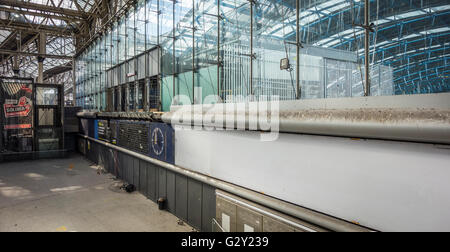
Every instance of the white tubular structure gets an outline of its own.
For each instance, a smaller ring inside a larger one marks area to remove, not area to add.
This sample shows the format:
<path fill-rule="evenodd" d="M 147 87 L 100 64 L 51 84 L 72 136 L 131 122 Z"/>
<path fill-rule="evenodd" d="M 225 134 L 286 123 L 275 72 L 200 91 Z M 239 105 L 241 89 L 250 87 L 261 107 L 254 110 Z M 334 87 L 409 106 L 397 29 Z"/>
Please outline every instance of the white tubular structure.
<path fill-rule="evenodd" d="M 318 135 L 339 136 L 376 139 L 397 140 L 432 143 L 450 144 L 450 93 L 437 94 L 377 97 L 366 97 L 285 101 L 279 101 L 279 131 L 287 133 L 297 133 Z M 258 106 L 254 103 L 247 103 L 242 106 L 236 105 L 234 110 L 223 112 L 223 106 L 229 108 L 231 104 L 201 105 L 194 105 L 189 112 L 180 112 L 180 109 L 187 109 L 182 106 L 173 106 L 171 112 L 166 113 L 161 117 L 166 123 L 202 126 L 205 118 L 211 118 L 215 125 L 225 125 L 225 122 L 215 118 L 236 117 L 235 126 L 244 125 L 249 130 L 249 124 L 258 119 L 253 110 L 247 108 Z M 190 118 L 184 121 L 177 118 Z M 256 130 L 261 130 L 259 123 Z"/>

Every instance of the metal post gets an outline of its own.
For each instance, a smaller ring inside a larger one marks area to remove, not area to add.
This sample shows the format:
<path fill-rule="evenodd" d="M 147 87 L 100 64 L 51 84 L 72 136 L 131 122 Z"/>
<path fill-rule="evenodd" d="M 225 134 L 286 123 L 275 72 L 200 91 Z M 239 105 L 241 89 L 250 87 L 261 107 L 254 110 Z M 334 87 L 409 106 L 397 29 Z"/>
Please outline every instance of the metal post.
<path fill-rule="evenodd" d="M 72 105 L 75 106 L 76 106 L 76 62 L 74 57 L 72 60 L 72 75 L 73 87 L 72 92 L 73 98 Z"/>
<path fill-rule="evenodd" d="M 370 20 L 369 11 L 370 5 L 369 0 L 365 0 L 365 25 L 364 23 L 365 29 L 365 79 L 364 96 L 370 96 L 370 75 L 369 71 L 370 63 L 369 59 L 370 41 L 370 28 L 369 30 L 370 24 Z"/>
<path fill-rule="evenodd" d="M 19 77 L 20 71 L 19 65 L 18 62 L 19 62 L 18 59 L 19 55 L 18 54 L 13 56 L 13 65 L 12 69 L 14 74 L 14 76 Z M 21 33 L 19 32 L 20 33 L 16 35 L 16 43 L 17 51 L 20 52 L 22 48 L 21 47 Z"/>
<path fill-rule="evenodd" d="M 46 34 L 42 32 L 41 31 L 39 38 L 39 49 L 38 47 L 39 54 L 46 54 Z M 43 63 L 45 59 L 44 57 L 40 56 L 38 56 L 38 83 L 43 83 Z"/>
<path fill-rule="evenodd" d="M 175 65 L 176 61 L 175 52 L 176 36 L 175 25 L 175 8 L 176 0 L 173 0 L 173 14 L 172 12 L 173 20 L 173 43 L 172 47 L 173 54 L 172 61 L 173 59 L 172 66 L 173 74 L 172 72 L 173 79 L 173 99 L 175 99 L 176 94 L 175 90 L 175 86 L 176 80 L 175 81 L 176 76 L 175 69 L 176 71 Z"/>
<path fill-rule="evenodd" d="M 297 18 L 296 25 L 296 42 L 297 50 L 296 60 L 297 62 L 296 75 L 297 95 L 296 93 L 297 99 L 301 99 L 300 80 L 300 42 L 300 19 L 299 21 L 300 15 L 300 0 L 297 0 L 296 3 L 296 20 Z"/>
<path fill-rule="evenodd" d="M 130 93 L 130 85 L 131 84 L 127 83 L 123 85 L 125 85 L 125 112 L 129 112 L 130 111 L 129 108 L 130 103 L 129 99 Z"/>
<path fill-rule="evenodd" d="M 157 85 L 159 88 L 159 102 L 158 106 L 160 111 L 162 111 L 162 100 L 163 96 L 162 88 L 162 84 L 161 63 L 161 58 L 162 52 L 161 54 L 160 37 L 160 14 L 161 16 L 160 7 L 160 2 L 161 1 L 157 0 L 157 51 L 158 49 L 157 56 L 158 69 L 157 78 Z M 147 102 L 148 100 L 148 111 L 150 108 L 150 94 L 151 93 L 147 92 L 146 93 L 148 97 Z M 150 83 L 151 85 L 150 79 L 147 85 L 147 86 L 150 90 Z M 149 54 L 150 53 L 146 54 L 149 55 Z"/>
<path fill-rule="evenodd" d="M 117 111 L 123 112 L 122 107 L 122 98 L 123 94 L 122 93 L 122 89 L 121 85 L 117 85 L 117 87 L 116 87 L 118 91 L 117 94 Z"/>
<path fill-rule="evenodd" d="M 195 104 L 195 70 L 196 72 L 195 65 L 195 0 L 192 0 L 193 5 L 192 12 L 192 35 L 192 83 L 192 104 Z"/>
<path fill-rule="evenodd" d="M 254 0 L 249 0 L 250 2 L 250 18 L 251 22 L 250 27 L 250 95 L 253 95 L 253 57 L 254 59 L 253 50 L 253 29 L 254 25 L 253 18 L 254 14 L 253 13 Z"/>
<path fill-rule="evenodd" d="M 220 8 L 220 0 L 217 0 L 217 16 L 218 20 L 217 39 L 217 94 L 219 98 L 220 96 L 220 64 L 221 66 L 220 57 L 220 45 L 221 47 L 220 40 L 220 30 L 221 26 L 220 21 L 221 23 Z"/>

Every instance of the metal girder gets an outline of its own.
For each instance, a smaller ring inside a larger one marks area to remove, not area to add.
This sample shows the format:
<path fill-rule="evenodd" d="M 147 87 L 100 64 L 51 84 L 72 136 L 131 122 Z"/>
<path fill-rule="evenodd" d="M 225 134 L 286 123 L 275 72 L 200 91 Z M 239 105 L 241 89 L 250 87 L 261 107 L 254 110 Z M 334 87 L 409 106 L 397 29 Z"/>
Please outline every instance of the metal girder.
<path fill-rule="evenodd" d="M 81 36 L 77 38 L 76 49 L 76 55 L 81 54 L 87 47 L 89 45 L 104 32 L 106 31 L 108 26 L 109 26 L 116 20 L 120 17 L 124 16 L 127 11 L 135 4 L 136 4 L 136 0 L 123 0 L 123 4 L 119 9 L 117 0 L 114 1 L 113 9 L 106 13 L 103 19 L 107 17 L 106 22 L 104 19 L 99 26 L 94 28 L 92 31 L 88 30 L 89 35 L 87 37 Z M 83 31 L 86 27 L 84 26 L 79 29 Z M 96 11 L 97 6 L 96 4 L 94 11 Z"/>
<path fill-rule="evenodd" d="M 37 38 L 38 34 L 36 34 L 31 37 L 32 38 L 23 38 L 23 39 L 20 44 L 21 46 L 16 48 L 16 50 L 20 52 L 21 51 L 25 48 Z M 5 59 L 5 57 L 2 57 L 1 62 L 2 65 L 5 62 L 3 61 L 8 61 L 11 56 L 12 55 L 8 55 Z M 12 33 L 9 35 L 15 38 L 17 35 L 17 33 L 15 32 L 13 33 Z M 0 47 L 1 48 L 3 48 L 3 43 Z M 10 47 L 9 49 L 11 49 Z"/>
<path fill-rule="evenodd" d="M 32 10 L 47 12 L 57 14 L 81 18 L 86 18 L 91 15 L 96 15 L 94 14 L 88 13 L 76 10 L 50 6 L 46 5 L 27 2 L 14 0 L 2 0 L 0 4 L 13 7 L 24 8 Z"/>
<path fill-rule="evenodd" d="M 70 59 L 70 60 L 74 57 L 70 56 L 62 55 L 44 54 L 28 52 L 16 51 L 1 49 L 0 50 L 0 54 L 15 55 L 30 56 L 34 56 L 38 57 L 39 56 L 45 58 L 65 59 Z"/>
<path fill-rule="evenodd" d="M 25 10 L 11 8 L 1 7 L 0 5 L 0 11 L 4 11 L 7 12 L 20 14 L 25 15 L 30 15 L 44 17 L 61 20 L 75 22 L 85 22 L 86 20 L 80 17 L 76 17 L 64 15 L 58 15 L 41 12 L 37 12 Z"/>
<path fill-rule="evenodd" d="M 10 20 L 4 19 L 0 19 L 0 27 L 5 30 L 12 30 L 10 31 L 20 30 L 29 31 L 34 33 L 39 32 L 44 32 L 50 34 L 58 35 L 64 37 L 64 36 L 68 37 L 72 37 L 76 31 L 61 27 L 51 26 L 47 25 L 43 25 L 31 23 L 27 23 Z"/>
<path fill-rule="evenodd" d="M 0 48 L 2 48 L 7 44 L 8 44 L 10 40 L 15 39 L 16 39 L 17 35 L 17 32 L 15 31 L 13 32 L 11 32 L 5 40 L 0 44 Z"/>

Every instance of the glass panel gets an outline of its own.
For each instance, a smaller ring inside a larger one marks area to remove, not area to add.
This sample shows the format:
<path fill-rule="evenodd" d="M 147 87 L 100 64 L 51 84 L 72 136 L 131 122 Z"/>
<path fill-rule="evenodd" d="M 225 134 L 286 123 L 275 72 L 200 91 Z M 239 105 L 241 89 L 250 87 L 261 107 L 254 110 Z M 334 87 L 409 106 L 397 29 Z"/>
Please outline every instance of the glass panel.
<path fill-rule="evenodd" d="M 320 57 L 303 54 L 302 53 L 301 58 L 300 70 L 301 68 L 300 75 L 301 95 L 303 99 L 323 98 L 325 90 L 324 87 L 324 58 Z"/>
<path fill-rule="evenodd" d="M 176 77 L 175 75 L 176 86 L 175 95 L 182 95 L 186 98 L 177 100 L 177 104 L 181 105 L 192 104 L 193 100 L 193 31 L 192 0 L 182 0 L 176 2 L 175 9 L 176 30 L 175 37 L 176 35 L 175 46 L 175 69 Z"/>
<path fill-rule="evenodd" d="M 251 25 L 250 14 L 250 3 L 246 0 L 237 0 L 235 1 L 221 1 L 221 8 L 224 18 L 221 25 L 222 29 L 221 34 L 221 48 L 223 56 L 223 70 L 224 74 L 223 81 L 223 88 L 221 94 L 222 98 L 229 102 L 234 101 L 236 96 L 247 97 L 250 93 L 250 29 Z"/>
<path fill-rule="evenodd" d="M 174 74 L 173 64 L 174 60 L 173 47 L 174 34 L 173 19 L 174 18 L 173 13 L 173 8 L 174 4 L 173 1 L 167 0 L 160 0 L 160 12 L 161 10 L 159 28 L 160 32 L 161 54 L 161 73 L 163 77 Z"/>
<path fill-rule="evenodd" d="M 158 0 L 147 0 L 146 3 L 146 27 L 145 25 L 146 31 L 146 49 L 149 49 L 154 47 L 158 42 L 158 8 Z M 165 4 L 169 4 L 168 0 Z M 168 18 L 167 14 L 166 17 Z"/>
<path fill-rule="evenodd" d="M 59 129 L 48 128 L 44 129 L 39 129 L 37 133 L 37 138 L 39 151 L 43 151 L 56 150 L 60 149 L 59 146 L 61 135 L 61 130 Z"/>
<path fill-rule="evenodd" d="M 118 45 L 120 37 L 119 38 L 118 25 L 117 23 L 114 23 L 112 27 L 111 36 L 111 65 L 116 65 L 118 62 L 118 55 L 119 45 Z"/>
<path fill-rule="evenodd" d="M 216 1 L 198 0 L 194 0 L 195 7 L 194 11 L 195 15 L 195 39 L 194 43 L 195 49 L 195 70 L 196 68 L 194 79 L 196 87 L 200 88 L 202 96 L 195 92 L 196 98 L 195 96 L 196 103 L 204 103 L 207 96 L 216 96 L 218 93 L 218 73 L 217 69 L 218 55 L 217 41 L 218 37 L 218 32 L 217 27 L 219 19 L 217 16 L 217 9 L 218 9 Z M 205 101 L 209 103 L 214 102 L 218 99 L 214 98 L 213 100 Z"/>
<path fill-rule="evenodd" d="M 121 62 L 125 61 L 127 52 L 126 47 L 126 41 L 127 43 L 126 36 L 126 30 L 125 19 L 126 18 L 122 17 L 119 22 L 118 25 L 118 42 L 117 40 L 118 46 L 118 63 L 123 63 Z"/>
<path fill-rule="evenodd" d="M 39 105 L 58 105 L 58 90 L 55 88 L 51 88 L 37 87 L 36 92 L 36 104 Z"/>
<path fill-rule="evenodd" d="M 129 10 L 128 16 L 126 20 L 126 29 L 127 35 L 126 33 L 127 43 L 127 53 L 126 58 L 127 60 L 135 56 L 135 16 L 134 7 Z"/>
<path fill-rule="evenodd" d="M 139 0 L 139 1 L 136 7 L 135 24 L 136 29 L 135 32 L 135 45 L 136 55 L 138 55 L 146 50 L 146 46 L 146 9 L 145 0 Z"/>
<path fill-rule="evenodd" d="M 271 97 L 276 95 L 282 100 L 291 100 L 296 99 L 297 94 L 296 75 L 296 53 L 295 36 L 296 32 L 292 23 L 295 23 L 295 9 L 287 5 L 280 4 L 275 8 L 268 7 L 271 1 L 259 1 L 253 8 L 253 17 L 254 21 L 253 28 L 253 54 L 254 52 L 253 67 L 252 91 L 256 98 L 263 96 Z M 281 69 L 280 62 L 284 59 L 290 60 L 286 68 Z"/>

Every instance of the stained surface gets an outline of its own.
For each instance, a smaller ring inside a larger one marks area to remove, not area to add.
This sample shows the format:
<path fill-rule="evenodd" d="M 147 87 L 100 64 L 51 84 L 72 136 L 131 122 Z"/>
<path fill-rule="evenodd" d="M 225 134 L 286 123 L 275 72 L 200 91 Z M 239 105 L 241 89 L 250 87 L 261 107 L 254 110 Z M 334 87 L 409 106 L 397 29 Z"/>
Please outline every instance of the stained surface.
<path fill-rule="evenodd" d="M 159 211 L 157 204 L 148 199 L 143 195 L 137 192 L 129 194 L 119 189 L 122 182 L 113 180 L 113 176 L 109 174 L 98 174 L 97 166 L 90 166 L 91 162 L 78 155 L 65 159 L 16 162 L 0 164 L 0 232 L 7 231 L 173 231 L 188 232 L 192 230 L 187 224 L 177 225 L 178 218 L 166 211 Z"/>

